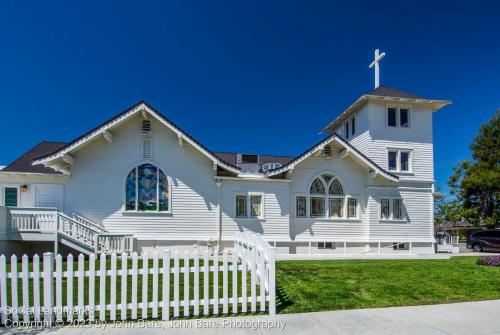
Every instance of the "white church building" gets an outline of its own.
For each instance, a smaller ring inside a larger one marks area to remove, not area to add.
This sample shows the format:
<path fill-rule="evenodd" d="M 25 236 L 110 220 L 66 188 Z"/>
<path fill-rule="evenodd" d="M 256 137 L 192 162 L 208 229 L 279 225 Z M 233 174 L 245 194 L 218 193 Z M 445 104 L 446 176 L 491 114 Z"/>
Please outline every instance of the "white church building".
<path fill-rule="evenodd" d="M 208 246 L 231 247 L 236 233 L 248 231 L 261 235 L 281 253 L 341 254 L 434 253 L 434 216 L 433 113 L 452 102 L 426 98 L 378 85 L 378 63 L 383 56 L 377 53 L 374 63 L 376 78 L 375 89 L 362 95 L 321 130 L 327 136 L 295 157 L 213 152 L 195 139 L 146 102 L 140 102 L 68 143 L 41 142 L 0 171 L 0 253 L 28 253 L 54 249 L 54 241 L 61 249 L 68 248 L 82 252 L 143 251 L 155 248 L 204 248 Z"/>

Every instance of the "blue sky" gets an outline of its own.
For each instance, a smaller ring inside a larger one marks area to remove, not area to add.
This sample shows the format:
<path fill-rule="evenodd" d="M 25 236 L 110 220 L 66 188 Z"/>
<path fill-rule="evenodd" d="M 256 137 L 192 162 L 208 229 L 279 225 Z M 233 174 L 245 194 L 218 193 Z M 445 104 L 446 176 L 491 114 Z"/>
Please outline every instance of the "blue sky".
<path fill-rule="evenodd" d="M 56 2 L 2 1 L 0 5 L 0 54 L 1 140 L 0 165 L 6 164 L 41 140 L 68 141 L 142 99 L 146 100 L 212 150 L 269 154 L 296 155 L 321 138 L 319 130 L 361 94 L 373 88 L 373 72 L 367 68 L 376 47 L 388 53 L 381 66 L 382 84 L 428 97 L 454 100 L 454 104 L 436 113 L 434 120 L 435 157 L 437 185 L 443 187 L 453 165 L 469 155 L 468 145 L 482 123 L 486 122 L 500 106 L 500 7 L 492 1 L 368 2 L 298 1 L 198 1 L 104 1 Z"/>

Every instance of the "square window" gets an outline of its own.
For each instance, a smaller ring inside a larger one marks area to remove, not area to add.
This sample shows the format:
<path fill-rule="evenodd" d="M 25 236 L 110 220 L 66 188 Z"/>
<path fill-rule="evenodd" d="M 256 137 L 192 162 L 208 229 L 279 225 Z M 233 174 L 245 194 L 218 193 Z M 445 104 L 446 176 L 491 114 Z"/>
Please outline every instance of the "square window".
<path fill-rule="evenodd" d="M 388 126 L 391 127 L 396 127 L 396 115 L 397 109 L 394 107 L 389 107 L 387 110 L 387 114 Z"/>
<path fill-rule="evenodd" d="M 341 198 L 330 198 L 329 201 L 329 214 L 330 218 L 342 218 L 343 216 L 343 199 Z"/>
<path fill-rule="evenodd" d="M 348 201 L 348 217 L 351 218 L 357 218 L 357 199 L 351 198 L 349 198 Z"/>
<path fill-rule="evenodd" d="M 307 198 L 304 196 L 297 196 L 296 199 L 296 217 L 306 217 L 307 215 L 307 207 L 306 209 L 307 203 Z"/>
<path fill-rule="evenodd" d="M 410 161 L 409 163 L 410 157 L 410 152 L 406 151 L 401 151 L 400 154 L 400 163 L 401 171 L 409 171 L 410 169 Z"/>
<path fill-rule="evenodd" d="M 325 198 L 315 197 L 310 197 L 310 208 L 311 214 L 310 212 L 311 217 L 324 217 L 325 215 Z"/>
<path fill-rule="evenodd" d="M 397 170 L 397 158 L 398 152 L 396 151 L 389 151 L 388 154 L 388 168 L 390 171 L 394 171 Z"/>
<path fill-rule="evenodd" d="M 400 111 L 400 126 L 408 128 L 409 126 L 409 110 L 406 108 L 401 108 Z"/>
<path fill-rule="evenodd" d="M 390 203 L 389 199 L 381 199 L 381 219 L 387 220 L 390 219 Z"/>
<path fill-rule="evenodd" d="M 13 187 L 5 187 L 4 192 L 4 203 L 6 207 L 16 207 L 18 206 L 17 199 L 18 192 L 17 188 Z"/>
<path fill-rule="evenodd" d="M 247 197 L 243 195 L 237 195 L 236 198 L 236 217 L 247 217 Z"/>
<path fill-rule="evenodd" d="M 402 212 L 403 214 L 402 207 L 402 199 L 393 199 L 393 219 L 402 219 L 403 217 Z"/>
<path fill-rule="evenodd" d="M 262 209 L 262 196 L 260 195 L 251 195 L 250 198 L 250 216 L 253 217 L 261 217 L 262 212 L 261 207 Z"/>

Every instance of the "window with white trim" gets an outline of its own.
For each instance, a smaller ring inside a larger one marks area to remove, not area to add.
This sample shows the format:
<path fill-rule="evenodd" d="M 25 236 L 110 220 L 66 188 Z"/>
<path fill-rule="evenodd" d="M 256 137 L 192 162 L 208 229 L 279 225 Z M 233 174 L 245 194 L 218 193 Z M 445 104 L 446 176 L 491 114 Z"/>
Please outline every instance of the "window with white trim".
<path fill-rule="evenodd" d="M 380 220 L 404 220 L 404 204 L 403 199 L 396 197 L 385 197 L 380 199 Z"/>
<path fill-rule="evenodd" d="M 348 218 L 357 218 L 357 208 L 358 206 L 357 199 L 353 198 L 348 198 Z"/>
<path fill-rule="evenodd" d="M 410 110 L 408 107 L 400 106 L 388 106 L 386 110 L 386 123 L 388 127 L 410 128 Z"/>
<path fill-rule="evenodd" d="M 256 218 L 260 219 L 263 218 L 263 195 L 255 193 L 251 193 L 247 194 L 237 194 L 235 197 L 235 217 L 240 218 Z"/>
<path fill-rule="evenodd" d="M 404 149 L 388 149 L 388 170 L 398 172 L 412 172 L 412 151 Z"/>
<path fill-rule="evenodd" d="M 350 135 L 349 126 L 349 122 L 346 122 L 344 125 L 344 135 L 346 139 L 349 139 Z"/>
<path fill-rule="evenodd" d="M 295 218 L 317 218 L 340 219 L 350 218 L 351 219 L 357 218 L 357 199 L 345 195 L 343 187 L 338 179 L 330 174 L 324 174 L 314 179 L 309 188 L 309 194 L 300 194 L 295 197 Z M 351 210 L 348 214 L 345 209 L 345 203 L 351 204 Z"/>
<path fill-rule="evenodd" d="M 335 242 L 318 242 L 317 245 L 318 249 L 336 249 L 336 247 Z"/>
<path fill-rule="evenodd" d="M 348 139 L 354 136 L 356 132 L 356 118 L 354 115 L 352 118 L 347 120 L 344 124 L 344 128 L 343 132 L 345 139 Z"/>
<path fill-rule="evenodd" d="M 127 176 L 125 188 L 126 188 L 125 207 L 125 211 L 170 212 L 170 191 L 168 179 L 163 171 L 154 165 L 147 163 L 136 166 Z"/>

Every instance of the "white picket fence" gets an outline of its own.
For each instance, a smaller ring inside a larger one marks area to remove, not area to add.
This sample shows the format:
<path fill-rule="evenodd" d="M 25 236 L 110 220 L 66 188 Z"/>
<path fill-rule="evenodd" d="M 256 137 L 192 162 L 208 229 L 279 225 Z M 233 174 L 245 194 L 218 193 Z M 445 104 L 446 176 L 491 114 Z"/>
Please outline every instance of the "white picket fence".
<path fill-rule="evenodd" d="M 225 250 L 220 256 L 217 252 L 211 255 L 207 252 L 181 255 L 177 252 L 164 251 L 151 254 L 145 253 L 139 256 L 135 253 L 131 256 L 113 254 L 109 257 L 105 254 L 85 256 L 80 253 L 76 263 L 72 255 L 68 255 L 64 263 L 63 256 L 44 252 L 42 262 L 37 254 L 30 260 L 26 255 L 22 256 L 20 264 L 14 254 L 10 259 L 10 269 L 5 255 L 0 256 L 0 324 L 16 321 L 43 321 L 44 323 L 80 321 L 159 318 L 167 321 L 172 317 L 229 314 L 252 312 L 267 312 L 272 315 L 276 313 L 275 296 L 275 250 L 259 237 L 243 234 L 238 236 L 232 253 Z"/>

